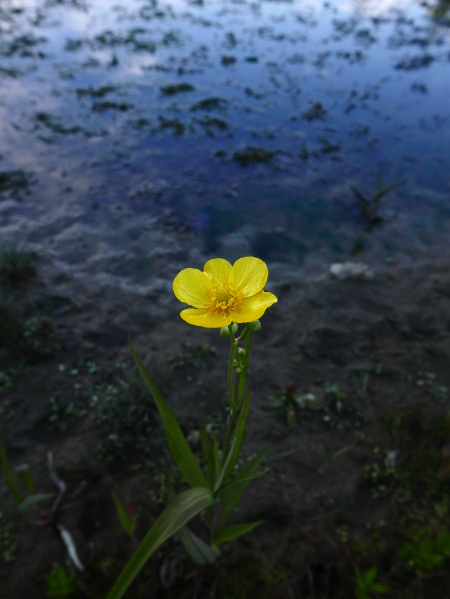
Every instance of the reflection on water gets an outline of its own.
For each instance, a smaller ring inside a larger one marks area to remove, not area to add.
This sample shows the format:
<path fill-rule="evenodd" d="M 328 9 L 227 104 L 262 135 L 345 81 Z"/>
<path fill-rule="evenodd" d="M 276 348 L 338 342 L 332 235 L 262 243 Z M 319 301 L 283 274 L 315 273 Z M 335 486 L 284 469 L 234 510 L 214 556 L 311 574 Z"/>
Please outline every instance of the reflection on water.
<path fill-rule="evenodd" d="M 450 26 L 450 0 L 441 0 L 432 8 L 431 13 L 432 17 L 440 24 Z"/>
<path fill-rule="evenodd" d="M 128 252 L 127 243 L 140 243 L 123 233 L 124 214 L 157 219 L 163 228 L 182 231 L 200 241 L 203 253 L 250 251 L 268 260 L 299 262 L 310 252 L 327 248 L 332 256 L 350 254 L 361 227 L 351 184 L 369 197 L 375 188 L 377 172 L 393 180 L 407 179 L 409 184 L 385 200 L 384 223 L 398 220 L 395 243 L 390 228 L 378 234 L 386 248 L 427 238 L 448 206 L 450 129 L 448 0 L 431 5 L 410 1 L 313 1 L 139 0 L 112 4 L 107 0 L 16 0 L 0 5 L 0 115 L 4 126 L 0 132 L 0 163 L 1 225 L 5 234 L 16 235 L 20 226 L 30 242 L 44 238 L 62 253 L 77 223 L 92 227 L 108 220 L 109 243 Z M 361 244 L 367 252 L 372 242 Z M 87 260 L 82 251 L 76 260 Z"/>

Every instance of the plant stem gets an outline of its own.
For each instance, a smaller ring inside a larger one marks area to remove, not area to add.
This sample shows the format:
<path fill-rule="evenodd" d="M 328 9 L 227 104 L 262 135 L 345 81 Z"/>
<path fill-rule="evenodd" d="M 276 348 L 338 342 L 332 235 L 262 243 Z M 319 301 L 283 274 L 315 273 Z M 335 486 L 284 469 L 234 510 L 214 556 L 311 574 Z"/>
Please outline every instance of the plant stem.
<path fill-rule="evenodd" d="M 236 348 L 236 344 L 232 330 L 231 324 L 229 330 L 231 342 L 231 346 L 228 364 L 228 401 L 231 411 L 231 415 L 235 411 L 236 405 L 234 397 L 233 374 L 233 368 L 234 356 Z"/>
<path fill-rule="evenodd" d="M 231 343 L 231 347 L 228 365 L 228 402 L 230 406 L 230 411 L 224 443 L 223 450 L 223 464 L 226 461 L 230 442 L 231 435 L 233 428 L 236 416 L 235 387 L 233 384 L 233 368 L 234 356 L 237 344 L 232 331 L 232 327 L 230 324 L 229 328 Z"/>
<path fill-rule="evenodd" d="M 238 408 L 241 404 L 244 393 L 247 376 L 248 360 L 243 368 L 240 373 L 239 382 L 239 386 L 238 395 L 236 405 Z M 249 359 L 249 355 L 252 337 L 252 333 L 253 332 L 249 331 L 248 336 L 245 347 L 247 355 Z"/>

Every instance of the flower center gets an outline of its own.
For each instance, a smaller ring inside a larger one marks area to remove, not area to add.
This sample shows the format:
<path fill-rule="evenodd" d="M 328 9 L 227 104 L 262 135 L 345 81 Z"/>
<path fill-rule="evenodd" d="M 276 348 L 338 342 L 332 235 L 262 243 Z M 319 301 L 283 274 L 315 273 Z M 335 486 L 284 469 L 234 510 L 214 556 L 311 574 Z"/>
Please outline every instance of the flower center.
<path fill-rule="evenodd" d="M 224 285 L 216 285 L 207 293 L 210 299 L 210 301 L 205 306 L 209 312 L 213 312 L 218 315 L 229 316 L 231 311 L 240 312 L 241 310 L 239 306 L 244 298 L 243 292 L 236 292 L 231 282 Z"/>

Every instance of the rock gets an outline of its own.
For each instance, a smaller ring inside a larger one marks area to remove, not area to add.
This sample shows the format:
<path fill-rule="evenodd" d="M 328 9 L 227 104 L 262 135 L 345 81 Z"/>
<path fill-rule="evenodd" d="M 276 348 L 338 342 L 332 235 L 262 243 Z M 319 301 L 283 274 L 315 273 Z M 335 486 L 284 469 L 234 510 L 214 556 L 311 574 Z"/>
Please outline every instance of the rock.
<path fill-rule="evenodd" d="M 361 280 L 373 280 L 374 274 L 367 264 L 359 262 L 347 262 L 343 263 L 336 263 L 332 264 L 329 271 L 331 275 L 340 280 L 352 279 Z"/>

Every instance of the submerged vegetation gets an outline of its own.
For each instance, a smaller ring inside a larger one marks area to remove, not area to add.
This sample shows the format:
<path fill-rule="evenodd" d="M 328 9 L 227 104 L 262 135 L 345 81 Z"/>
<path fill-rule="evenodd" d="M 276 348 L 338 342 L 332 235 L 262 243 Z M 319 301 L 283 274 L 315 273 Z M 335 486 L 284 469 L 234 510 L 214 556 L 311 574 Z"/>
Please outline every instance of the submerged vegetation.
<path fill-rule="evenodd" d="M 381 205 L 380 203 L 383 197 L 395 190 L 407 184 L 407 180 L 394 183 L 389 183 L 383 186 L 381 172 L 379 171 L 377 175 L 376 189 L 371 199 L 367 199 L 358 189 L 355 185 L 350 185 L 350 187 L 357 199 L 360 205 L 360 209 L 361 215 L 369 225 L 377 224 L 376 223 L 381 221 L 381 218 L 377 215 Z"/>

